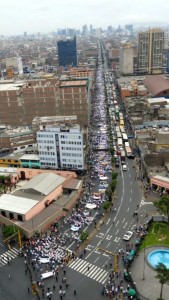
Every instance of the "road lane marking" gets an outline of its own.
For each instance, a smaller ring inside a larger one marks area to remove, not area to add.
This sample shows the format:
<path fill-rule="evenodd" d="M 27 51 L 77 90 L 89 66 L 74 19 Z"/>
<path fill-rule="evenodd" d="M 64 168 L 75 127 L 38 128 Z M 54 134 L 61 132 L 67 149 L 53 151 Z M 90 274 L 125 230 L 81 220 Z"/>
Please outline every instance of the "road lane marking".
<path fill-rule="evenodd" d="M 117 234 L 119 231 L 119 230 L 118 228 L 115 234 L 116 236 Z"/>
<path fill-rule="evenodd" d="M 106 247 L 107 249 L 111 243 L 110 241 Z"/>
<path fill-rule="evenodd" d="M 106 238 L 106 240 L 111 240 L 112 236 L 113 235 L 108 235 Z"/>
<path fill-rule="evenodd" d="M 127 213 L 129 211 L 129 207 L 128 206 Z"/>
<path fill-rule="evenodd" d="M 99 259 L 99 258 L 98 256 L 94 262 L 95 264 Z"/>
<path fill-rule="evenodd" d="M 116 228 L 119 223 L 119 219 L 115 225 Z"/>
<path fill-rule="evenodd" d="M 114 241 L 115 242 L 117 242 L 121 239 L 117 237 L 116 237 Z"/>
<path fill-rule="evenodd" d="M 125 217 L 122 222 L 123 224 L 125 220 Z"/>
<path fill-rule="evenodd" d="M 123 227 L 123 228 L 127 228 L 126 227 L 128 223 L 127 221 Z"/>
<path fill-rule="evenodd" d="M 132 199 L 133 198 L 130 198 L 130 203 Z"/>
<path fill-rule="evenodd" d="M 106 224 L 107 225 L 108 225 L 111 219 L 109 218 Z"/>
<path fill-rule="evenodd" d="M 144 199 L 142 199 L 140 205 L 140 207 L 144 205 L 154 204 L 152 203 L 154 202 L 145 202 Z"/>
<path fill-rule="evenodd" d="M 132 193 L 132 188 L 131 190 L 131 195 Z"/>
<path fill-rule="evenodd" d="M 108 278 L 109 274 L 110 273 L 106 270 L 88 262 L 85 260 L 81 260 L 83 259 L 76 258 L 76 264 L 73 263 L 75 262 L 71 262 L 68 266 L 69 267 L 89 278 L 96 281 L 101 283 L 104 284 Z M 99 259 L 98 257 L 97 260 Z"/>

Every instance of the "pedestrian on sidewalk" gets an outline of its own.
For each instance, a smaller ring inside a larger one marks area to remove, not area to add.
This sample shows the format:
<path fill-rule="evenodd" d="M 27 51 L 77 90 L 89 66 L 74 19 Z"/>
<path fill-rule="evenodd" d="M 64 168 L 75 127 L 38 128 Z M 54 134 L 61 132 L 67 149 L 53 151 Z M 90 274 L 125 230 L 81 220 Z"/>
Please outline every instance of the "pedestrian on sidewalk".
<path fill-rule="evenodd" d="M 74 291 L 74 295 L 78 294 L 77 293 L 75 289 Z"/>

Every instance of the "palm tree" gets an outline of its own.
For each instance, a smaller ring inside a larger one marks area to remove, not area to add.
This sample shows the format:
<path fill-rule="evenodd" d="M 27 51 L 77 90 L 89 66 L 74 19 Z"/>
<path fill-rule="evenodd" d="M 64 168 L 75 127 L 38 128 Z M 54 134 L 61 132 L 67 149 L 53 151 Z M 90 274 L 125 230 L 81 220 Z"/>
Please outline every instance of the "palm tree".
<path fill-rule="evenodd" d="M 167 267 L 162 263 L 158 263 L 158 264 L 156 268 L 157 275 L 155 277 L 159 279 L 159 283 L 161 284 L 160 299 L 162 300 L 163 289 L 163 285 L 167 283 L 168 285 L 169 283 L 169 269 L 167 269 Z"/>

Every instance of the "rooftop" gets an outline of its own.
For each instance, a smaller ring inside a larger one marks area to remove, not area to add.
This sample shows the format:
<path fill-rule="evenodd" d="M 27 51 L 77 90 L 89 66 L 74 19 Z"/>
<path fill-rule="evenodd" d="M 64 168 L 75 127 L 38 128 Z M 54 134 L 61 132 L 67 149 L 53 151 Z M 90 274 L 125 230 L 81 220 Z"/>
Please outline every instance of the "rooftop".
<path fill-rule="evenodd" d="M 161 92 L 164 92 L 169 89 L 169 80 L 168 80 L 164 77 L 160 75 L 150 75 L 145 77 L 144 83 L 147 88 L 149 92 L 153 97 L 157 95 Z"/>
<path fill-rule="evenodd" d="M 11 136 L 9 137 L 20 136 L 30 134 L 32 134 L 32 132 L 28 127 L 24 128 L 23 127 L 20 127 L 16 128 L 8 129 L 4 130 L 1 134 L 0 132 L 0 137 L 4 137 Z"/>
<path fill-rule="evenodd" d="M 31 199 L 22 197 L 18 197 L 13 195 L 7 194 L 5 194 L 0 197 L 0 208 L 1 210 L 5 210 L 20 214 L 26 214 L 30 209 L 36 205 L 39 201 L 38 201 Z"/>
<path fill-rule="evenodd" d="M 22 187 L 22 190 L 25 191 L 32 193 L 34 193 L 33 192 L 42 194 L 46 196 L 52 192 L 55 189 L 62 184 L 65 180 L 63 177 L 52 173 L 44 173 L 37 175 L 34 177 L 29 181 Z"/>
<path fill-rule="evenodd" d="M 67 81 L 62 81 L 60 85 L 60 87 L 64 87 L 77 86 L 86 86 L 87 82 L 87 80 L 65 80 Z"/>
<path fill-rule="evenodd" d="M 19 160 L 39 160 L 39 155 L 35 154 L 25 154 L 19 158 L 21 159 Z"/>
<path fill-rule="evenodd" d="M 21 90 L 19 89 L 25 85 L 25 83 L 7 83 L 5 84 L 0 82 L 0 91 L 10 91 L 8 90 L 12 91 L 16 91 Z"/>
<path fill-rule="evenodd" d="M 155 103 L 153 104 L 157 103 L 162 102 L 167 102 L 167 99 L 163 97 L 158 97 L 160 98 L 148 98 L 147 101 L 148 103 L 152 104 Z"/>

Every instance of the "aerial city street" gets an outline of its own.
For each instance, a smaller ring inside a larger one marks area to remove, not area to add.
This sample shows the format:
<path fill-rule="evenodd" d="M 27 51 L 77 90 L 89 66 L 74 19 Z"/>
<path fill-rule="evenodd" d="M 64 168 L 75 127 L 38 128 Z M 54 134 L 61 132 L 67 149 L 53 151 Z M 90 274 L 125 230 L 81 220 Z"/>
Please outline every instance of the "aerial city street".
<path fill-rule="evenodd" d="M 136 21 L 132 7 L 130 19 L 128 13 L 133 3 L 127 0 L 122 10 L 120 3 L 106 5 L 100 0 L 92 4 L 87 1 L 81 4 L 76 0 L 65 0 L 57 6 L 44 0 L 41 7 L 30 0 L 30 7 L 23 6 L 20 0 L 16 0 L 15 6 L 11 6 L 11 17 L 13 28 L 4 19 L 0 20 L 3 30 L 0 36 L 0 222 L 0 300 L 58 299 L 97 300 L 110 298 L 114 300 L 169 300 L 169 125 L 169 27 L 164 19 L 158 19 L 159 25 L 154 21 L 147 23 L 142 6 L 147 5 L 148 21 L 153 10 L 155 16 L 159 12 L 143 0 L 144 4 L 137 3 L 140 14 L 140 23 Z M 26 9 L 28 13 L 23 19 L 18 17 L 16 23 L 13 14 Z M 8 3 L 2 7 L 2 15 L 7 15 Z M 53 10 L 58 12 L 53 17 Z M 71 24 L 73 18 L 76 25 Z"/>

